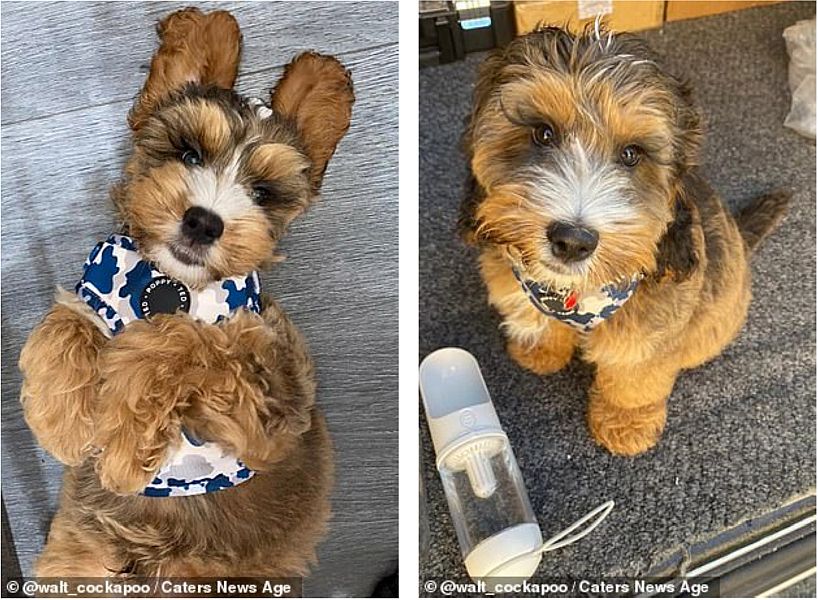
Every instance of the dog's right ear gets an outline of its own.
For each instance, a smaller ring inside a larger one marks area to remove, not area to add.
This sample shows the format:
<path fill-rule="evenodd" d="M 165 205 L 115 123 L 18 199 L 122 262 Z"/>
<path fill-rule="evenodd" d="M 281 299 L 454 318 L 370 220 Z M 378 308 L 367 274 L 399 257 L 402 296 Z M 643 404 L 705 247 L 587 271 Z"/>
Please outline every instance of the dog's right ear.
<path fill-rule="evenodd" d="M 214 85 L 226 89 L 232 88 L 236 78 L 241 50 L 241 35 L 238 23 L 232 15 L 225 11 L 214 11 L 206 14 L 195 8 L 187 8 L 170 14 L 157 24 L 157 32 L 160 39 L 160 45 L 151 62 L 149 75 L 128 117 L 128 123 L 132 130 L 138 131 L 159 104 L 173 92 L 183 89 L 188 84 Z"/>
<path fill-rule="evenodd" d="M 461 142 L 462 147 L 469 161 L 471 161 L 474 131 L 480 114 L 492 95 L 500 85 L 500 74 L 507 61 L 504 49 L 495 49 L 489 55 L 479 66 L 476 83 L 472 95 L 472 112 L 466 119 L 466 127 Z"/>
<path fill-rule="evenodd" d="M 507 63 L 504 49 L 494 49 L 478 68 L 478 74 L 472 98 L 472 112 L 465 120 L 465 126 L 463 135 L 461 139 L 461 147 L 467 161 L 468 174 L 465 182 L 457 226 L 457 231 L 462 240 L 469 245 L 476 245 L 479 241 L 476 236 L 477 224 L 475 216 L 478 207 L 487 194 L 474 175 L 471 168 L 471 164 L 473 156 L 474 131 L 481 112 L 499 85 L 499 78 L 501 70 Z"/>

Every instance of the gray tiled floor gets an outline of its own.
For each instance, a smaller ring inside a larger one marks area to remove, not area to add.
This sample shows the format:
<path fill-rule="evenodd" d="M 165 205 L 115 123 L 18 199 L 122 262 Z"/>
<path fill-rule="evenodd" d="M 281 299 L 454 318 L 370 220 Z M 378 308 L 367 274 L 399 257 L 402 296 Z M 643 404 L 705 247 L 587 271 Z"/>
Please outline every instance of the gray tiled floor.
<path fill-rule="evenodd" d="M 321 202 L 295 224 L 282 249 L 290 258 L 263 277 L 264 288 L 276 296 L 307 337 L 317 364 L 320 402 L 327 415 L 336 446 L 337 477 L 330 533 L 319 549 L 320 564 L 304 587 L 310 596 L 367 595 L 378 578 L 396 566 L 397 551 L 397 3 L 214 3 L 207 6 L 233 10 L 243 28 L 245 52 L 237 89 L 260 96 L 273 85 L 284 64 L 299 50 L 314 49 L 337 55 L 352 71 L 357 96 L 352 126 L 326 173 Z M 60 466 L 37 447 L 19 414 L 17 359 L 22 341 L 48 307 L 54 285 L 72 286 L 91 246 L 116 226 L 106 190 L 116 179 L 127 151 L 126 113 L 141 84 L 156 41 L 153 28 L 158 17 L 186 3 L 2 3 L 2 440 L 3 494 L 24 573 L 29 574 L 56 505 Z"/>

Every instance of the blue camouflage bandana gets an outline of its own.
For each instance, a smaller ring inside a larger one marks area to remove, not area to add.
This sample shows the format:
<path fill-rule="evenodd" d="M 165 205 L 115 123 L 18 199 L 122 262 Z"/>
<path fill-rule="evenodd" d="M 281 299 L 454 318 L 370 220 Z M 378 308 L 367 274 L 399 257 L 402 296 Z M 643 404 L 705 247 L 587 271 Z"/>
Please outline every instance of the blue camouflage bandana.
<path fill-rule="evenodd" d="M 547 316 L 560 321 L 583 333 L 589 332 L 595 327 L 609 318 L 631 298 L 643 276 L 640 272 L 629 279 L 622 282 L 606 284 L 596 291 L 582 294 L 569 288 L 553 288 L 546 284 L 538 282 L 529 276 L 519 260 L 515 260 L 512 253 L 507 251 L 513 274 L 534 307 Z"/>
<path fill-rule="evenodd" d="M 140 255 L 134 239 L 120 235 L 111 235 L 107 240 L 96 245 L 85 262 L 83 275 L 76 287 L 77 295 L 97 313 L 113 335 L 120 333 L 131 322 L 138 319 L 147 319 L 157 314 L 183 312 L 198 320 L 214 324 L 242 308 L 260 314 L 260 282 L 256 271 L 242 277 L 232 277 L 211 283 L 201 289 L 193 290 L 165 274 Z M 248 480 L 255 474 L 239 460 L 226 453 L 215 443 L 197 441 L 184 431 L 179 445 L 171 451 L 166 461 L 141 495 L 156 497 L 197 495 L 235 486 Z"/>

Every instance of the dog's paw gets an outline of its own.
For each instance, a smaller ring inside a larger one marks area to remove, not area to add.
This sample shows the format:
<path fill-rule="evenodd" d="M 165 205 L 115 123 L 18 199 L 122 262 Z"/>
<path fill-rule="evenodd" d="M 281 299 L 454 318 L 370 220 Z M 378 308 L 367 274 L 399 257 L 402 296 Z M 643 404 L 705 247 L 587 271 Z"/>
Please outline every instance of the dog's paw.
<path fill-rule="evenodd" d="M 573 354 L 573 346 L 561 345 L 552 345 L 545 343 L 538 343 L 532 346 L 523 344 L 513 339 L 508 342 L 507 351 L 514 361 L 523 367 L 537 374 L 542 375 L 554 373 L 565 367 L 570 361 Z"/>
<path fill-rule="evenodd" d="M 240 311 L 217 326 L 212 326 L 211 339 L 219 338 L 223 356 L 216 356 L 199 375 L 198 391 L 191 399 L 190 407 L 184 414 L 185 426 L 199 437 L 213 441 L 241 458 L 249 467 L 259 470 L 287 453 L 298 437 L 310 429 L 315 388 L 312 367 L 301 339 L 296 339 L 291 325 L 282 314 L 271 314 L 269 306 L 264 317 L 247 311 Z"/>
<path fill-rule="evenodd" d="M 143 490 L 151 481 L 160 461 L 144 461 L 138 456 L 127 456 L 117 449 L 110 447 L 105 448 L 96 463 L 96 470 L 102 487 L 107 490 L 120 495 L 133 495 Z"/>
<path fill-rule="evenodd" d="M 592 392 L 588 410 L 588 425 L 594 439 L 614 455 L 633 456 L 643 453 L 656 445 L 664 429 L 666 417 L 665 401 L 646 406 L 626 409 L 607 402 Z"/>
<path fill-rule="evenodd" d="M 209 347 L 203 341 L 202 326 L 186 316 L 160 315 L 150 322 L 142 320 L 130 324 L 126 330 L 112 339 L 100 354 L 99 368 L 100 374 L 99 401 L 96 413 L 94 446 L 100 449 L 95 466 L 103 487 L 118 494 L 133 494 L 146 486 L 163 462 L 169 447 L 180 438 L 181 416 L 201 379 L 200 355 L 208 355 Z"/>

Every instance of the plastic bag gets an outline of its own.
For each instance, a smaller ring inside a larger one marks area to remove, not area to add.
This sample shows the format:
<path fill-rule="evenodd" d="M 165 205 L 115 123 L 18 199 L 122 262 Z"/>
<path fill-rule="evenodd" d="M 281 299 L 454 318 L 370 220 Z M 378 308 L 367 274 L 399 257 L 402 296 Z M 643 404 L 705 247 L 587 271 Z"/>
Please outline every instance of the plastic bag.
<path fill-rule="evenodd" d="M 785 120 L 784 125 L 807 137 L 815 139 L 816 133 L 816 19 L 803 20 L 785 29 L 783 33 L 790 58 L 789 71 L 789 85 L 792 96 L 792 102 L 790 111 Z"/>

